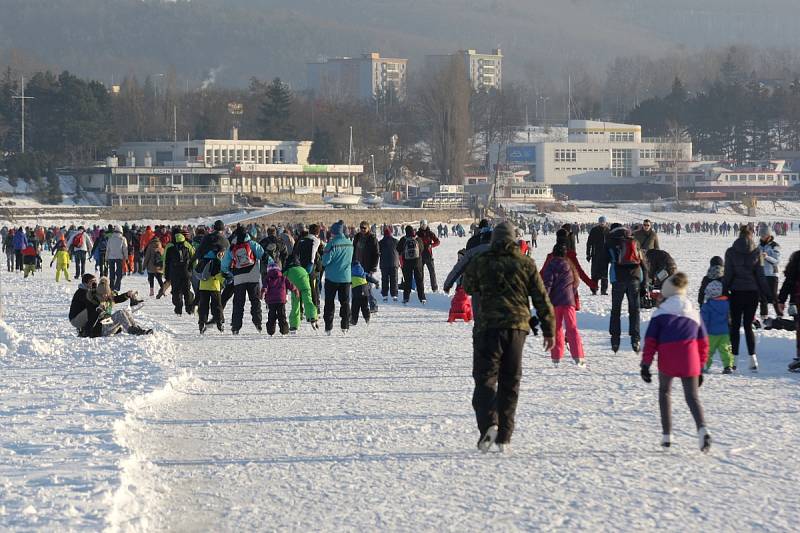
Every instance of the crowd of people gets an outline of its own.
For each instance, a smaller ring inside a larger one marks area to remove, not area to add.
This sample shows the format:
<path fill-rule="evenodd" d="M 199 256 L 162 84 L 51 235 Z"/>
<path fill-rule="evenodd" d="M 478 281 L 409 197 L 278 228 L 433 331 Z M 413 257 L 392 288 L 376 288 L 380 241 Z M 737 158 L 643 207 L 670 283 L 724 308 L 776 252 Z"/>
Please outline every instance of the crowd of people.
<path fill-rule="evenodd" d="M 800 372 L 800 327 L 795 319 L 800 298 L 800 251 L 793 253 L 781 277 L 781 248 L 775 238 L 793 227 L 780 223 L 691 225 L 691 230 L 726 235 L 733 229 L 738 236 L 723 257 L 712 257 L 695 299 L 687 295 L 688 279 L 659 241 L 658 235 L 672 230 L 645 220 L 640 224 L 627 226 L 601 218 L 592 226 L 534 222 L 533 232 L 555 233 L 555 244 L 539 270 L 530 256 L 538 234 L 525 238 L 526 225 L 482 220 L 470 227 L 471 234 L 442 287 L 447 295 L 455 288 L 448 320 L 473 321 L 473 403 L 480 435 L 478 448 L 485 452 L 494 445 L 507 450 L 512 435 L 521 376 L 522 351 L 528 334 L 540 331 L 553 365 L 560 366 L 568 349 L 575 366 L 585 366 L 585 354 L 579 326 L 579 284 L 585 283 L 593 296 L 611 296 L 609 330 L 611 351 L 620 350 L 622 304 L 628 305 L 628 333 L 632 350 L 641 356 L 641 379 L 652 381 L 651 365 L 658 356 L 659 398 L 664 446 L 671 446 L 671 381 L 680 377 L 687 403 L 695 420 L 701 449 L 707 450 L 711 442 L 697 391 L 718 352 L 725 375 L 737 371 L 742 329 L 751 372 L 759 370 L 754 329 L 792 329 L 797 335 L 797 354 L 788 369 Z M 413 291 L 421 304 L 426 304 L 426 271 L 429 291 L 439 291 L 433 252 L 444 237 L 465 235 L 464 227 L 439 224 L 434 231 L 424 219 L 417 225 L 346 225 L 340 220 L 328 226 L 323 224 L 270 226 L 255 224 L 228 226 L 218 220 L 211 226 L 142 226 L 2 228 L 8 272 L 21 270 L 26 277 L 41 270 L 42 252 L 51 251 L 57 281 L 75 279 L 80 281 L 72 299 L 68 318 L 81 337 L 101 337 L 125 332 L 136 335 L 153 333 L 136 323 L 135 313 L 145 302 L 136 291 L 123 291 L 126 276 L 146 274 L 151 296 L 158 299 L 170 294 L 175 315 L 195 315 L 201 335 L 211 326 L 224 333 L 226 307 L 230 306 L 230 333 L 240 334 L 248 300 L 252 327 L 269 335 L 296 333 L 303 323 L 332 334 L 338 302 L 338 328 L 345 334 L 362 320 L 365 325 L 380 308 L 373 290 L 380 289 L 381 300 L 409 302 Z M 578 254 L 579 233 L 588 232 L 585 242 L 589 273 L 583 271 Z M 657 307 L 642 338 L 640 308 Z"/>

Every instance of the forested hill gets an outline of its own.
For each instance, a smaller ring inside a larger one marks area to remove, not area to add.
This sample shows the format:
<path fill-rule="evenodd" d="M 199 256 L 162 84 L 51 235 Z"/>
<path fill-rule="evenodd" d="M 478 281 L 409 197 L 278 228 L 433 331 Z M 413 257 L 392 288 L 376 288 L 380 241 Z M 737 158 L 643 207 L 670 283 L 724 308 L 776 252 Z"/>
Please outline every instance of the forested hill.
<path fill-rule="evenodd" d="M 500 45 L 507 57 L 506 78 L 529 80 L 535 76 L 562 77 L 566 66 L 582 65 L 602 71 L 609 60 L 618 55 L 657 55 L 674 49 L 736 44 L 763 46 L 794 45 L 795 22 L 800 16 L 800 2 L 789 0 L 754 2 L 747 0 L 563 0 L 200 0 L 167 2 L 147 0 L 0 0 L 0 67 L 10 62 L 68 70 L 108 82 L 132 73 L 142 76 L 175 70 L 178 79 L 198 85 L 213 70 L 219 71 L 218 83 L 243 86 L 252 75 L 264 78 L 279 76 L 301 87 L 305 80 L 304 62 L 325 55 L 355 55 L 371 49 L 421 62 L 426 53 L 440 53 L 462 48 L 490 49 Z"/>

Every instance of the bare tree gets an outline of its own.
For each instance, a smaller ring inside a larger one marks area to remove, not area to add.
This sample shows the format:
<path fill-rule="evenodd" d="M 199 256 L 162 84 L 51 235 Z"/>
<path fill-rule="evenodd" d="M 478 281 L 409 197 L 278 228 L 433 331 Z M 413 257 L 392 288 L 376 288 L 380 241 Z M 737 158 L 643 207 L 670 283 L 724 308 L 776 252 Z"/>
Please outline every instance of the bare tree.
<path fill-rule="evenodd" d="M 420 122 L 426 129 L 432 161 L 439 171 L 442 183 L 455 184 L 463 183 L 464 167 L 467 162 L 468 144 L 471 129 L 469 107 L 471 91 L 463 61 L 454 55 L 451 60 L 437 69 L 431 67 L 417 92 L 417 103 L 416 108 Z"/>

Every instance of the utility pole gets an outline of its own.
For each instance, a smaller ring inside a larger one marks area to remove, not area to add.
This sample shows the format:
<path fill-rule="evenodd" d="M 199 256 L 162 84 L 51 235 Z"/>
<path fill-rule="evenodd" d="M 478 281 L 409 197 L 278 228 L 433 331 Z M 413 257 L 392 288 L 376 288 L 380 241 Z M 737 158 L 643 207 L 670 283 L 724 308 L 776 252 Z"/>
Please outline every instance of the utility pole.
<path fill-rule="evenodd" d="M 24 155 L 25 151 L 25 101 L 28 99 L 33 99 L 36 97 L 31 97 L 25 96 L 25 87 L 24 76 L 21 76 L 21 94 L 18 96 L 12 96 L 12 99 L 19 99 L 21 102 L 21 151 Z"/>

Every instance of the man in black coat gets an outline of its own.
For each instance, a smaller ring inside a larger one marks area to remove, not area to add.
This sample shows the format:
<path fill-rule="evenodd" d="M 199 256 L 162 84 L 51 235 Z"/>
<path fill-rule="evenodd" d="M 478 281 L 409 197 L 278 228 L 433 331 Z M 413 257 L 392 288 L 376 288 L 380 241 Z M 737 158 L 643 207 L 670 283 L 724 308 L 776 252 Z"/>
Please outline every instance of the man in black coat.
<path fill-rule="evenodd" d="M 366 272 L 374 277 L 377 272 L 380 254 L 380 252 L 377 238 L 371 230 L 368 222 L 364 220 L 360 222 L 359 231 L 353 239 L 354 259 L 359 261 Z M 377 309 L 377 302 L 372 292 L 372 287 L 370 283 L 369 294 L 369 303 L 370 311 L 374 313 Z"/>
<path fill-rule="evenodd" d="M 469 250 L 481 244 L 488 244 L 491 237 L 491 228 L 488 219 L 481 219 L 475 232 L 468 240 L 465 249 Z"/>
<path fill-rule="evenodd" d="M 214 221 L 213 230 L 204 236 L 195 253 L 195 257 L 199 259 L 204 257 L 210 251 L 214 251 L 215 255 L 221 252 L 225 252 L 230 248 L 230 244 L 224 233 L 225 228 L 224 223 L 220 220 Z"/>
<path fill-rule="evenodd" d="M 397 250 L 398 240 L 392 236 L 392 227 L 386 227 L 384 230 L 384 236 L 379 243 L 381 279 L 381 289 L 384 303 L 388 301 L 389 292 L 395 302 L 398 298 L 398 269 L 400 265 L 399 255 Z"/>
<path fill-rule="evenodd" d="M 285 262 L 288 256 L 288 250 L 284 241 L 277 233 L 277 228 L 271 225 L 267 230 L 267 236 L 259 242 L 264 251 L 262 259 L 261 268 L 261 274 L 266 274 L 266 268 L 270 257 L 276 263 L 279 269 L 282 269 Z"/>
<path fill-rule="evenodd" d="M 608 291 L 608 275 L 609 257 L 606 243 L 609 231 L 606 216 L 600 216 L 598 222 L 598 224 L 592 228 L 587 239 L 586 248 L 586 255 L 587 261 L 591 263 L 591 277 L 595 284 L 600 281 L 601 295 L 607 295 Z M 591 293 L 596 294 L 598 289 L 593 289 Z"/>

